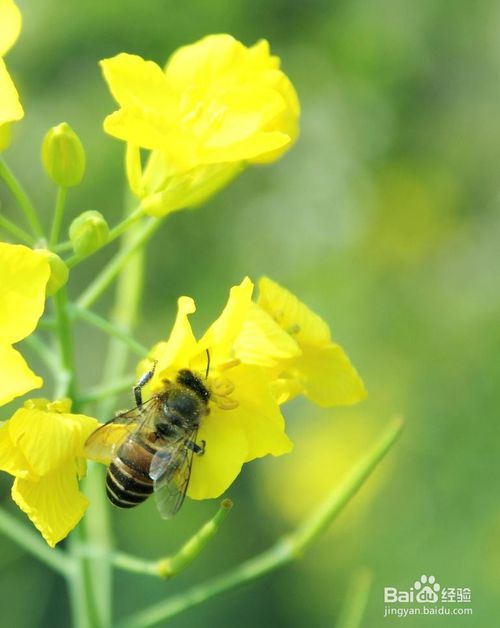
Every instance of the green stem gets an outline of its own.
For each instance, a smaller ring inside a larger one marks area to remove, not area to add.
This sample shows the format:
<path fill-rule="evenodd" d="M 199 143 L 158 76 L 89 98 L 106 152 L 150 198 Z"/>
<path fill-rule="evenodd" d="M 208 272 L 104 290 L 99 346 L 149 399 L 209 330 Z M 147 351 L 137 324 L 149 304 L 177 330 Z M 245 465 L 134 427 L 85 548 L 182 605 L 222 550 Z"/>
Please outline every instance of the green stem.
<path fill-rule="evenodd" d="M 295 560 L 308 548 L 335 519 L 343 508 L 353 497 L 390 449 L 400 434 L 404 423 L 399 419 L 393 421 L 373 448 L 353 469 L 342 483 L 305 521 L 295 532 L 278 540 L 270 549 L 243 563 L 228 573 L 203 584 L 193 587 L 186 592 L 173 596 L 138 613 L 119 624 L 119 628 L 147 628 L 172 617 L 215 596 L 243 585 Z"/>
<path fill-rule="evenodd" d="M 119 552 L 112 554 L 111 560 L 114 566 L 120 569 L 138 574 L 147 575 L 168 579 L 177 575 L 187 567 L 200 553 L 217 533 L 232 508 L 233 504 L 231 500 L 225 498 L 215 516 L 203 525 L 198 532 L 189 539 L 175 555 L 157 560 L 149 561 Z"/>
<path fill-rule="evenodd" d="M 33 246 L 34 242 L 34 238 L 24 230 L 4 216 L 0 216 L 0 227 L 4 229 L 4 230 L 17 238 L 21 242 L 31 247 Z"/>
<path fill-rule="evenodd" d="M 123 220 L 110 230 L 109 235 L 107 242 L 108 243 L 112 242 L 123 234 L 144 215 L 143 210 L 141 205 L 139 205 L 126 216 Z"/>
<path fill-rule="evenodd" d="M 83 308 L 89 308 L 113 282 L 121 270 L 127 263 L 132 256 L 142 247 L 158 228 L 161 223 L 160 219 L 149 218 L 127 243 L 115 256 L 93 282 L 88 287 L 80 297 L 76 303 Z"/>
<path fill-rule="evenodd" d="M 0 176 L 18 202 L 34 234 L 38 238 L 44 238 L 44 232 L 40 222 L 36 211 L 27 194 L 17 179 L 4 160 L 0 156 Z"/>
<path fill-rule="evenodd" d="M 66 577 L 72 576 L 74 566 L 73 561 L 62 551 L 58 549 L 51 549 L 34 531 L 19 520 L 2 509 L 0 509 L 0 530 L 2 533 L 49 567 Z"/>
<path fill-rule="evenodd" d="M 57 190 L 57 194 L 53 220 L 49 241 L 49 247 L 52 248 L 57 244 L 61 230 L 67 194 L 67 188 L 59 186 Z"/>
<path fill-rule="evenodd" d="M 71 251 L 73 247 L 71 241 L 68 240 L 55 245 L 54 244 L 53 251 L 59 254 L 67 251 Z"/>
<path fill-rule="evenodd" d="M 69 314 L 69 307 L 67 291 L 65 285 L 53 296 L 57 327 L 56 325 L 56 329 L 59 339 L 60 354 L 62 367 L 60 380 L 56 394 L 56 398 L 69 397 L 73 400 L 73 411 L 77 411 L 78 402 L 76 391 L 76 381 L 74 350 L 71 320 Z"/>
<path fill-rule="evenodd" d="M 336 624 L 336 628 L 359 628 L 361 624 L 368 601 L 373 578 L 371 571 L 365 567 L 357 570 L 351 580 L 338 620 Z"/>
<path fill-rule="evenodd" d="M 71 532 L 69 539 L 69 552 L 75 563 L 75 568 L 71 578 L 68 579 L 68 587 L 71 604 L 72 622 L 72 628 L 102 628 L 96 619 L 96 612 L 94 602 L 90 594 L 91 590 L 87 575 L 85 562 L 81 557 L 80 548 L 82 544 L 82 533 L 81 524 Z"/>
<path fill-rule="evenodd" d="M 175 576 L 187 567 L 198 555 L 215 535 L 226 518 L 233 506 L 232 500 L 226 499 L 222 501 L 218 511 L 214 517 L 210 520 L 181 548 L 177 554 L 159 561 L 158 570 L 160 577 L 167 578 L 171 578 Z"/>
<path fill-rule="evenodd" d="M 118 326 L 111 323 L 97 314 L 84 308 L 74 305 L 70 309 L 72 315 L 85 321 L 107 334 L 120 340 L 127 345 L 129 349 L 141 358 L 145 358 L 149 354 L 149 349 L 137 341 L 129 334 Z"/>

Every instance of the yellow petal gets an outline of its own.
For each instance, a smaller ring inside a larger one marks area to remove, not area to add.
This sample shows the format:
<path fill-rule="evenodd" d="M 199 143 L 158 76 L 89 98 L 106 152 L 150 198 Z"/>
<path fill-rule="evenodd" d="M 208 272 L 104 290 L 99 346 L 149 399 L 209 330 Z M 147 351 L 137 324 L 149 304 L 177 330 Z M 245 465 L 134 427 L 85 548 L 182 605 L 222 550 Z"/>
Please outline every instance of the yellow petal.
<path fill-rule="evenodd" d="M 29 478 L 36 479 L 29 466 L 28 462 L 22 453 L 14 444 L 10 435 L 8 421 L 0 427 L 0 470 L 21 478 Z"/>
<path fill-rule="evenodd" d="M 94 419 L 83 415 L 61 414 L 34 408 L 25 408 L 18 409 L 8 423 L 10 435 L 15 447 L 23 454 L 35 474 L 41 477 L 55 471 L 60 467 L 82 455 L 84 443 L 90 433 L 96 429 L 98 422 Z"/>
<path fill-rule="evenodd" d="M 16 478 L 12 490 L 12 497 L 14 501 L 27 515 L 42 535 L 48 544 L 52 547 L 61 540 L 75 527 L 82 517 L 88 505 L 88 500 L 79 490 L 77 479 L 77 470 L 74 460 L 38 481 L 33 481 Z"/>
<path fill-rule="evenodd" d="M 120 53 L 114 57 L 105 59 L 100 62 L 104 77 L 113 96 L 122 108 L 143 109 L 148 109 L 167 117 L 175 116 L 178 108 L 177 97 L 170 88 L 162 70 L 155 62 L 145 60 L 139 56 L 125 53 Z"/>
<path fill-rule="evenodd" d="M 139 376 L 145 373 L 148 369 L 152 367 L 153 361 L 157 361 L 155 372 L 151 385 L 151 390 L 162 389 L 164 388 L 162 381 L 163 377 L 169 377 L 172 371 L 188 367 L 191 358 L 196 351 L 197 344 L 189 320 L 188 316 L 196 311 L 194 300 L 188 297 L 180 297 L 178 300 L 178 310 L 175 322 L 168 341 L 159 343 L 153 348 L 147 361 L 141 362 Z"/>
<path fill-rule="evenodd" d="M 200 160 L 206 164 L 224 162 L 245 161 L 252 160 L 262 155 L 268 154 L 283 149 L 289 145 L 291 141 L 289 136 L 279 132 L 259 132 L 252 136 L 237 142 L 220 147 L 206 146 L 201 154 Z"/>
<path fill-rule="evenodd" d="M 326 347 L 305 354 L 296 360 L 296 367 L 299 372 L 299 377 L 304 389 L 304 394 L 315 403 L 323 407 L 354 404 L 365 398 L 366 392 L 363 382 L 340 346 L 332 344 Z"/>
<path fill-rule="evenodd" d="M 285 150 L 289 149 L 297 139 L 299 134 L 300 105 L 298 97 L 292 83 L 284 73 L 279 71 L 271 71 L 264 74 L 264 80 L 266 84 L 270 85 L 280 93 L 286 104 L 286 106 L 280 114 L 268 125 L 269 129 L 278 129 L 283 133 L 290 138 L 290 142 L 279 149 L 259 155 L 251 159 L 251 163 L 269 163 L 279 158 Z"/>
<path fill-rule="evenodd" d="M 0 405 L 4 405 L 13 399 L 43 385 L 43 380 L 32 372 L 19 352 L 10 346 L 0 344 Z M 0 320 L 2 316 L 0 312 Z"/>
<path fill-rule="evenodd" d="M 0 243 L 0 301 L 3 305 L 0 309 L 0 344 L 12 344 L 24 338 L 33 332 L 43 312 L 45 301 L 45 289 L 50 273 L 49 265 L 46 259 L 25 246 Z"/>
<path fill-rule="evenodd" d="M 301 347 L 309 347 L 322 346 L 330 343 L 331 337 L 328 325 L 293 294 L 267 277 L 263 277 L 259 282 L 259 293 L 258 304 L 286 331 L 298 342 Z"/>
<path fill-rule="evenodd" d="M 231 36 L 226 34 L 208 35 L 193 44 L 181 47 L 172 54 L 165 67 L 165 74 L 169 83 L 178 91 L 186 90 L 195 85 L 203 88 L 214 83 L 217 79 L 231 73 L 235 67 L 240 69 L 245 56 L 245 47 Z"/>
<path fill-rule="evenodd" d="M 188 489 L 187 495 L 193 499 L 204 499 L 218 497 L 230 486 L 238 475 L 247 456 L 247 440 L 239 421 L 234 419 L 232 412 L 213 407 L 210 414 L 203 421 L 198 432 L 197 444 L 205 440 L 205 452 L 201 457 L 195 454 L 193 458 L 191 478 Z"/>
<path fill-rule="evenodd" d="M 240 332 L 247 315 L 248 309 L 250 305 L 253 288 L 253 284 L 247 276 L 239 285 L 231 288 L 230 295 L 225 307 L 218 319 L 212 324 L 199 342 L 199 349 L 201 353 L 208 349 L 210 353 L 211 363 L 215 365 L 231 357 L 231 350 L 235 339 Z"/>
<path fill-rule="evenodd" d="M 252 302 L 249 309 L 241 331 L 234 343 L 235 356 L 244 363 L 272 368 L 282 361 L 302 355 L 300 348 L 293 338 L 279 326 L 271 316 L 259 306 Z"/>
<path fill-rule="evenodd" d="M 247 453 L 245 461 L 271 454 L 277 456 L 290 452 L 293 446 L 285 431 L 285 423 L 277 403 L 271 391 L 269 380 L 258 367 L 242 365 L 230 370 L 228 375 L 235 386 L 235 390 L 230 396 L 238 401 L 238 405 L 234 410 L 226 411 L 235 421 L 239 421 L 247 440 Z"/>
<path fill-rule="evenodd" d="M 24 112 L 19 100 L 18 92 L 8 72 L 4 61 L 0 57 L 0 124 L 2 124 L 14 121 L 19 120 L 23 117 Z"/>
<path fill-rule="evenodd" d="M 278 70 L 280 66 L 280 61 L 279 57 L 270 54 L 270 47 L 268 41 L 264 39 L 262 39 L 252 46 L 249 49 L 248 53 L 252 63 L 253 67 L 257 67 L 261 70 Z"/>
<path fill-rule="evenodd" d="M 205 145 L 209 148 L 223 147 L 243 140 L 256 133 L 285 110 L 285 102 L 277 91 L 258 84 L 247 84 L 233 89 L 227 89 L 218 94 L 214 102 L 212 101 L 206 112 L 212 120 L 214 117 L 212 108 L 225 111 L 225 115 L 213 120 Z M 203 128 L 205 124 L 204 115 L 194 126 L 195 132 L 200 125 L 205 133 L 209 129 Z"/>
<path fill-rule="evenodd" d="M 281 405 L 303 393 L 303 387 L 299 379 L 291 374 L 283 373 L 285 374 L 281 374 L 271 381 L 271 388 L 275 399 L 278 404 Z"/>
<path fill-rule="evenodd" d="M 20 33 L 22 24 L 22 16 L 16 4 L 11 0 L 0 0 L 0 57 L 4 56 L 16 41 Z M 0 89 L 0 95 L 1 93 L 3 98 L 3 93 Z"/>

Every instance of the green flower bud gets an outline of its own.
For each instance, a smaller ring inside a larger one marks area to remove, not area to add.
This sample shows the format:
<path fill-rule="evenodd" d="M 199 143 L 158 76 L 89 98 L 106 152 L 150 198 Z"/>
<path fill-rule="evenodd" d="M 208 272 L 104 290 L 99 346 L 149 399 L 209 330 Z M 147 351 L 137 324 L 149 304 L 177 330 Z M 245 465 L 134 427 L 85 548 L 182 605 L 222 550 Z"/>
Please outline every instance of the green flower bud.
<path fill-rule="evenodd" d="M 71 223 L 69 230 L 69 236 L 74 250 L 76 254 L 84 256 L 89 255 L 105 245 L 108 239 L 109 233 L 109 227 L 101 212 L 91 210 L 84 212 Z"/>
<path fill-rule="evenodd" d="M 35 252 L 45 258 L 49 264 L 50 270 L 50 274 L 46 289 L 47 296 L 52 296 L 68 281 L 69 269 L 61 258 L 54 253 L 46 249 L 35 249 Z"/>
<path fill-rule="evenodd" d="M 75 186 L 81 183 L 85 170 L 85 151 L 77 135 L 67 123 L 62 123 L 57 126 L 51 128 L 46 134 L 42 144 L 42 161 L 45 169 L 51 180 L 58 185 L 66 188 Z"/>

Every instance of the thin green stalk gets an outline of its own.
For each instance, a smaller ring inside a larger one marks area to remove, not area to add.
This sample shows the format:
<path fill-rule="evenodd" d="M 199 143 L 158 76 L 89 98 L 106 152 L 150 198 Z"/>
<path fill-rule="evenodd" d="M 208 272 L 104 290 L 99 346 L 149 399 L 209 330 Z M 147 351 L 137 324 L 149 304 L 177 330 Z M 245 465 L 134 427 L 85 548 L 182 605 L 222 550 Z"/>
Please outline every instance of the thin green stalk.
<path fill-rule="evenodd" d="M 222 501 L 218 511 L 214 517 L 210 520 L 173 556 L 159 561 L 158 570 L 160 577 L 165 578 L 172 578 L 185 569 L 198 555 L 215 535 L 226 518 L 233 506 L 232 500 L 226 499 Z"/>
<path fill-rule="evenodd" d="M 122 269 L 136 252 L 142 247 L 158 228 L 161 223 L 160 219 L 149 218 L 127 243 L 115 256 L 93 282 L 88 287 L 77 301 L 78 307 L 89 308 L 112 283 Z"/>
<path fill-rule="evenodd" d="M 356 571 L 352 578 L 347 591 L 336 626 L 336 628 L 360 628 L 368 601 L 373 578 L 372 572 L 365 567 Z"/>
<path fill-rule="evenodd" d="M 68 580 L 68 590 L 71 604 L 72 624 L 72 628 L 102 628 L 96 619 L 96 611 L 93 599 L 90 595 L 91 588 L 86 571 L 85 561 L 81 558 L 81 554 L 79 549 L 82 544 L 82 530 L 80 524 L 72 532 L 69 538 L 69 552 L 75 563 L 75 567 L 74 572 Z"/>
<path fill-rule="evenodd" d="M 57 244 L 61 230 L 67 194 L 67 188 L 59 186 L 57 190 L 56 202 L 54 211 L 54 215 L 52 225 L 49 241 L 49 247 L 52 248 Z"/>
<path fill-rule="evenodd" d="M 136 380 L 128 375 L 111 383 L 93 387 L 82 393 L 79 395 L 81 405 L 84 405 L 112 397 L 113 398 L 119 393 L 127 391 L 132 391 L 132 388 Z"/>
<path fill-rule="evenodd" d="M 114 553 L 111 557 L 112 564 L 119 569 L 139 574 L 169 579 L 177 575 L 187 567 L 200 553 L 217 533 L 232 508 L 233 504 L 231 500 L 225 498 L 215 516 L 203 525 L 181 548 L 175 555 L 152 561 L 147 561 L 143 559 L 119 552 Z"/>
<path fill-rule="evenodd" d="M 17 518 L 0 508 L 0 531 L 17 544 L 49 567 L 65 577 L 69 577 L 73 572 L 74 565 L 72 560 L 62 551 L 58 549 L 51 549 L 34 530 L 27 526 Z"/>
<path fill-rule="evenodd" d="M 44 238 L 44 232 L 40 222 L 36 211 L 27 194 L 20 183 L 17 179 L 4 160 L 0 156 L 0 178 L 2 178 L 14 197 L 15 197 L 23 212 L 34 234 L 38 238 Z"/>
<path fill-rule="evenodd" d="M 112 242 L 123 234 L 144 215 L 144 213 L 141 205 L 139 205 L 126 216 L 123 220 L 110 230 L 108 239 L 107 243 Z"/>
<path fill-rule="evenodd" d="M 335 519 L 343 508 L 353 497 L 393 445 L 400 434 L 404 423 L 399 419 L 393 421 L 373 448 L 353 469 L 339 487 L 315 510 L 307 518 L 292 534 L 282 538 L 268 550 L 240 565 L 228 573 L 205 583 L 193 587 L 186 592 L 171 597 L 157 604 L 153 605 L 119 623 L 119 628 L 145 628 L 155 625 L 211 598 L 250 582 L 295 560 L 308 548 Z"/>
<path fill-rule="evenodd" d="M 106 334 L 116 338 L 128 346 L 129 349 L 141 358 L 147 357 L 149 349 L 137 341 L 129 334 L 121 328 L 103 318 L 97 314 L 87 309 L 74 305 L 70 309 L 72 315 L 85 321 L 104 332 Z"/>
<path fill-rule="evenodd" d="M 89 587 L 92 591 L 95 602 L 95 610 L 98 628 L 112 628 L 112 571 L 110 563 L 110 553 L 112 553 L 113 543 L 112 533 L 109 521 L 109 505 L 106 500 L 105 491 L 105 467 L 97 463 L 93 463 L 89 465 L 87 476 L 85 480 L 85 492 L 90 502 L 83 524 L 86 540 L 92 544 L 95 554 L 85 560 L 82 554 L 82 546 L 79 551 L 86 566 L 89 579 Z"/>
<path fill-rule="evenodd" d="M 73 247 L 71 242 L 68 240 L 55 245 L 54 244 L 53 251 L 59 254 L 67 251 L 71 251 Z"/>
<path fill-rule="evenodd" d="M 77 410 L 78 401 L 76 391 L 76 383 L 74 349 L 73 342 L 72 326 L 69 314 L 69 305 L 67 291 L 65 285 L 53 296 L 57 327 L 56 325 L 56 330 L 59 340 L 59 345 L 62 367 L 56 397 L 60 398 L 69 396 L 73 401 L 73 411 Z"/>
<path fill-rule="evenodd" d="M 82 537 L 84 531 L 80 525 L 70 534 L 69 547 L 70 555 L 74 561 L 75 570 L 68 582 L 73 621 L 73 628 L 102 628 L 96 619 L 93 589 L 88 577 L 86 563 L 78 556 L 78 547 L 85 541 Z M 69 315 L 69 303 L 65 285 L 54 296 L 54 306 L 56 318 L 56 330 L 59 341 L 62 366 L 58 384 L 57 397 L 70 397 L 73 401 L 73 411 L 77 413 L 79 404 L 76 388 L 76 368 L 74 354 L 72 321 Z"/>
<path fill-rule="evenodd" d="M 19 227 L 13 222 L 4 216 L 0 216 L 0 227 L 15 237 L 21 242 L 31 247 L 33 246 L 34 242 L 34 238 L 23 229 Z"/>

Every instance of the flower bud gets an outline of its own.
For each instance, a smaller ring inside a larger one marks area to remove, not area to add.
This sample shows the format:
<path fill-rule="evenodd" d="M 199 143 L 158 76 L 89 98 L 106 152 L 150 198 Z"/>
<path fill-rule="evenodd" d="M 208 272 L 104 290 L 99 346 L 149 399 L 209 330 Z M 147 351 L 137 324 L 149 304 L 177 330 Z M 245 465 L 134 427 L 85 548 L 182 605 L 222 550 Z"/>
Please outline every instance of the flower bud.
<path fill-rule="evenodd" d="M 84 212 L 71 223 L 69 230 L 69 235 L 71 243 L 76 254 L 84 256 L 91 254 L 106 244 L 109 234 L 109 227 L 101 212 L 90 210 Z"/>
<path fill-rule="evenodd" d="M 68 188 L 80 184 L 85 172 L 85 151 L 77 135 L 67 123 L 62 123 L 57 126 L 51 128 L 46 134 L 42 144 L 42 162 L 47 173 L 53 182 L 60 186 Z"/>
<path fill-rule="evenodd" d="M 46 292 L 47 296 L 53 296 L 67 281 L 69 273 L 69 269 L 61 258 L 54 253 L 46 249 L 35 249 L 35 252 L 39 255 L 43 256 L 48 262 L 50 269 L 50 275 L 46 287 Z"/>

